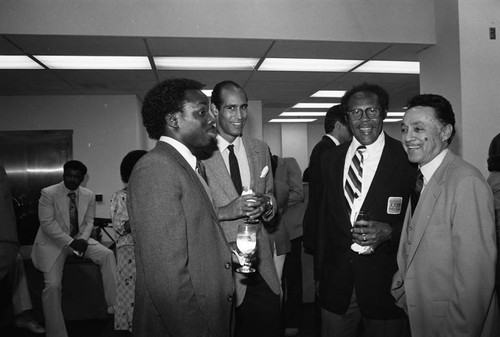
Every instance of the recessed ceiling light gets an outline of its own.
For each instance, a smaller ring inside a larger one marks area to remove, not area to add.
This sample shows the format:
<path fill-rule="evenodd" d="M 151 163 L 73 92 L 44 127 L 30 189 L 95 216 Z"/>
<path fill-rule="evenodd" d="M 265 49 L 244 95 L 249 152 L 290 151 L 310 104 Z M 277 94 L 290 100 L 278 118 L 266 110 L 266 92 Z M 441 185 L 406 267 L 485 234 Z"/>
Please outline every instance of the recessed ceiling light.
<path fill-rule="evenodd" d="M 318 117 L 325 116 L 326 114 L 326 112 L 284 112 L 279 115 L 279 116 L 286 117 L 298 117 L 302 116 L 307 117 Z"/>
<path fill-rule="evenodd" d="M 205 89 L 201 90 L 207 97 L 211 97 L 212 91 L 212 89 Z"/>
<path fill-rule="evenodd" d="M 299 103 L 292 107 L 293 108 L 306 108 L 314 109 L 312 108 L 324 109 L 328 109 L 335 105 L 339 104 L 337 103 Z"/>
<path fill-rule="evenodd" d="M 403 112 L 387 112 L 387 117 L 403 117 L 405 113 Z"/>
<path fill-rule="evenodd" d="M 367 62 L 354 70 L 352 72 L 377 73 L 390 73 L 413 74 L 420 74 L 420 66 L 419 62 L 407 61 L 379 61 L 373 60 Z"/>
<path fill-rule="evenodd" d="M 268 122 L 275 123 L 303 123 L 312 122 L 316 120 L 317 119 L 272 119 Z"/>
<path fill-rule="evenodd" d="M 292 71 L 315 72 L 346 72 L 360 64 L 362 60 L 352 60 L 330 59 L 313 59 L 291 58 L 266 58 L 260 66 L 258 70 L 261 71 Z"/>
<path fill-rule="evenodd" d="M 45 69 L 41 65 L 37 63 L 27 56 L 23 55 L 0 55 L 0 69 Z"/>
<path fill-rule="evenodd" d="M 344 95 L 346 91 L 342 90 L 320 90 L 318 91 L 309 97 L 317 97 L 315 98 L 327 97 L 340 98 Z"/>
<path fill-rule="evenodd" d="M 34 57 L 51 69 L 64 69 L 87 70 L 150 70 L 151 66 L 148 58 L 144 56 L 79 56 L 69 55 L 71 56 L 63 55 L 35 55 Z"/>
<path fill-rule="evenodd" d="M 258 58 L 228 58 L 206 57 L 154 57 L 154 61 L 157 69 L 162 70 L 254 70 L 259 60 Z"/>

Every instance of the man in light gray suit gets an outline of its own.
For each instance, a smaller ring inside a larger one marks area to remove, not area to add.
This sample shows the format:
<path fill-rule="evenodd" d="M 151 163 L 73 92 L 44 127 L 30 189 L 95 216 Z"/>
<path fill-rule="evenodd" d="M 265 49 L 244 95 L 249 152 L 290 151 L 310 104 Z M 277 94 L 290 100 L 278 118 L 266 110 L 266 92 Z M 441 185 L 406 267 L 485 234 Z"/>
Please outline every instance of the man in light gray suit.
<path fill-rule="evenodd" d="M 137 272 L 133 326 L 133 336 L 153 337 L 158 336 L 187 337 L 200 336 L 228 337 L 232 334 L 231 324 L 234 288 L 231 264 L 231 250 L 225 238 L 209 195 L 209 189 L 204 179 L 204 169 L 193 153 L 215 142 L 216 133 L 213 116 L 209 115 L 208 98 L 200 91 L 203 85 L 197 81 L 186 79 L 173 79 L 161 82 L 150 90 L 145 97 L 141 113 L 143 121 L 150 138 L 158 140 L 155 148 L 141 158 L 134 168 L 128 186 L 128 207 L 132 232 L 134 238 Z"/>
<path fill-rule="evenodd" d="M 243 223 L 245 217 L 260 218 L 264 223 L 273 219 L 276 209 L 276 202 L 273 196 L 273 181 L 268 146 L 263 141 L 241 135 L 248 115 L 248 102 L 246 94 L 239 85 L 231 81 L 225 81 L 216 85 L 211 95 L 211 110 L 215 116 L 218 134 L 217 139 L 217 149 L 210 158 L 204 161 L 210 188 L 219 219 L 223 227 L 228 242 L 235 242 L 238 225 Z M 261 226 L 258 236 L 257 249 L 258 260 L 256 273 L 249 275 L 236 274 L 236 336 L 279 336 L 281 327 L 280 316 L 280 284 L 274 264 L 272 248 L 265 227 Z M 248 186 L 253 190 L 253 194 L 241 196 L 242 186 Z"/>
<path fill-rule="evenodd" d="M 423 94 L 411 99 L 401 125 L 403 145 L 410 161 L 419 165 L 420 174 L 416 184 L 417 190 L 406 213 L 397 258 L 399 269 L 393 278 L 392 293 L 398 303 L 408 314 L 412 337 L 486 337 L 499 336 L 499 322 L 497 300 L 494 289 L 495 281 L 495 268 L 497 253 L 492 194 L 482 174 L 474 167 L 447 149 L 455 133 L 455 117 L 450 103 L 441 95 Z"/>
<path fill-rule="evenodd" d="M 38 207 L 38 214 L 40 225 L 37 235 L 35 239 L 31 256 L 34 266 L 43 273 L 45 285 L 42 294 L 42 302 L 45 319 L 46 337 L 63 337 L 67 336 L 61 305 L 63 268 L 68 254 L 74 254 L 80 257 L 87 257 L 100 266 L 103 282 L 104 292 L 109 314 L 113 312 L 113 307 L 116 303 L 116 262 L 113 252 L 90 237 L 93 226 L 95 210 L 94 192 L 80 186 L 87 172 L 87 167 L 79 161 L 71 160 L 64 164 L 63 182 L 42 189 Z"/>

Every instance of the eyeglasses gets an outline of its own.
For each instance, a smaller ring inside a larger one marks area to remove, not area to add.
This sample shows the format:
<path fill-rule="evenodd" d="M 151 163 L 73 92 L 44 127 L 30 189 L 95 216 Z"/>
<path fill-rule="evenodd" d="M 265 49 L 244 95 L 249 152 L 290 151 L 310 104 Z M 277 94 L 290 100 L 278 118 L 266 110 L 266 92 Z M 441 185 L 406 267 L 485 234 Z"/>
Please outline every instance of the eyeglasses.
<path fill-rule="evenodd" d="M 381 108 L 377 107 L 369 107 L 365 109 L 357 109 L 349 110 L 347 113 L 350 119 L 353 120 L 358 120 L 362 118 L 364 112 L 368 118 L 372 119 L 377 118 L 380 116 Z"/>

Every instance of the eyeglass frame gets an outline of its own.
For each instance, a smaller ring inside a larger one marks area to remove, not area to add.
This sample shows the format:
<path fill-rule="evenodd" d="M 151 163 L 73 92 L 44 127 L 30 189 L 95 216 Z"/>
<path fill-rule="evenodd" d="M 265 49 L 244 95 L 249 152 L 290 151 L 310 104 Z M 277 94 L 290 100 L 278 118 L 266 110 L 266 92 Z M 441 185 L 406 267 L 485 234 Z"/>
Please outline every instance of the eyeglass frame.
<path fill-rule="evenodd" d="M 359 120 L 362 118 L 363 114 L 364 114 L 370 119 L 375 119 L 380 117 L 383 110 L 382 108 L 375 106 L 371 106 L 373 107 L 368 107 L 365 109 L 352 109 L 347 111 L 346 114 L 350 120 L 354 121 Z M 377 109 L 375 110 L 379 110 L 375 112 L 369 112 L 370 108 L 372 110 Z M 357 117 L 352 113 L 358 113 Z"/>

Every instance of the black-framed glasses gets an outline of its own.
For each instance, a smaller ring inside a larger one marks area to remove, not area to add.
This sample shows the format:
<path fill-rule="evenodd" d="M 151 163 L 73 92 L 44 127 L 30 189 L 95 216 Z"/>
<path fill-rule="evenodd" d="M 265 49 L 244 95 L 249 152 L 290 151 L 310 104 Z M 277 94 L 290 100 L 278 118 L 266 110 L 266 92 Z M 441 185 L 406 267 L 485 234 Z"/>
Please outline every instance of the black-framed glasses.
<path fill-rule="evenodd" d="M 362 118 L 364 112 L 368 118 L 372 119 L 377 118 L 379 117 L 381 112 L 381 108 L 377 107 L 369 107 L 365 109 L 354 109 L 347 111 L 347 114 L 351 120 L 358 120 Z"/>

